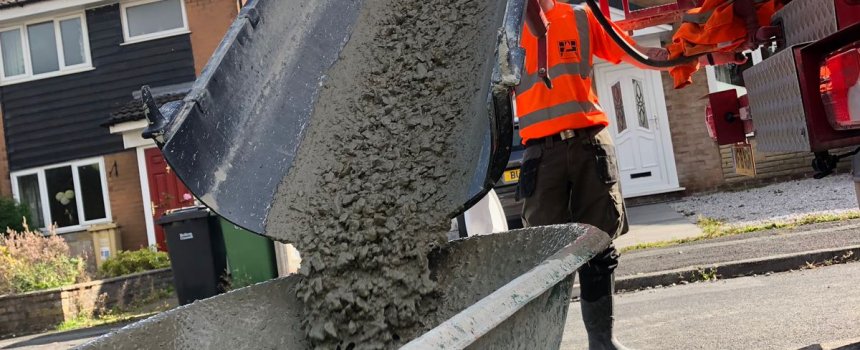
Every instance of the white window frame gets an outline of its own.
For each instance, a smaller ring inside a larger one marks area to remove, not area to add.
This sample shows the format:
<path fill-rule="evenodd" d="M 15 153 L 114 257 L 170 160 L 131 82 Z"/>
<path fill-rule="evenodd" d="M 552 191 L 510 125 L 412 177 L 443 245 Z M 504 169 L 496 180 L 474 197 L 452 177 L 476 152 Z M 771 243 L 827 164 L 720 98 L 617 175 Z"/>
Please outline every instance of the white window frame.
<path fill-rule="evenodd" d="M 183 26 L 179 28 L 169 30 L 131 37 L 129 31 L 127 13 L 127 8 L 157 2 L 163 0 L 139 0 L 135 1 L 120 2 L 120 9 L 124 41 L 123 45 L 138 43 L 153 40 L 190 33 L 185 1 L 183 0 L 179 0 L 181 7 Z"/>
<path fill-rule="evenodd" d="M 78 212 L 78 216 L 79 224 L 60 228 L 55 231 L 60 234 L 85 230 L 90 225 L 113 222 L 109 194 L 104 158 L 98 157 L 56 164 L 14 172 L 11 175 L 11 180 L 13 195 L 16 201 L 20 201 L 20 196 L 18 184 L 18 178 L 22 176 L 37 175 L 42 204 L 42 217 L 47 225 L 52 225 L 54 222 L 50 212 L 50 202 L 45 175 L 46 170 L 64 167 L 72 167 L 72 173 L 74 186 L 76 207 Z M 96 163 L 99 165 L 104 205 L 105 203 L 105 218 L 92 220 L 85 220 L 85 216 L 81 193 L 79 174 L 78 175 L 77 167 L 90 165 Z"/>
<path fill-rule="evenodd" d="M 25 73 L 17 76 L 6 78 L 2 58 L 0 54 L 0 86 L 4 86 L 48 78 L 88 71 L 93 69 L 90 49 L 90 45 L 85 11 L 79 11 L 75 13 L 26 21 L 17 25 L 0 28 L 0 32 L 17 29 L 20 31 L 25 69 Z M 29 25 L 47 22 L 53 20 L 59 68 L 57 71 L 43 73 L 34 75 L 32 65 L 27 27 Z M 80 19 L 84 50 L 84 62 L 76 65 L 66 66 L 60 26 L 61 21 L 75 18 Z"/>

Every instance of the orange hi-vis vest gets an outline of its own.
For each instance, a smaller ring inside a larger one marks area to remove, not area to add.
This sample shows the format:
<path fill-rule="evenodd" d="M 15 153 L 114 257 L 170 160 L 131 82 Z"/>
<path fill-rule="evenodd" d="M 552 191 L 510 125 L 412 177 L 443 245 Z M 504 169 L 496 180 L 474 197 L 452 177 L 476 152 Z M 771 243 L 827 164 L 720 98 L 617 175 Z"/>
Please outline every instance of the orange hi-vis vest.
<path fill-rule="evenodd" d="M 588 8 L 556 2 L 555 6 L 545 14 L 550 24 L 547 34 L 548 58 L 548 69 L 552 84 L 552 89 L 548 88 L 541 79 L 538 73 L 537 37 L 529 30 L 528 25 L 524 26 L 521 44 L 526 50 L 525 67 L 521 81 L 515 90 L 516 114 L 519 119 L 520 134 L 524 144 L 531 139 L 541 138 L 557 134 L 565 130 L 608 125 L 608 119 L 600 107 L 592 83 L 593 55 L 616 64 L 626 57 L 624 51 L 614 43 L 593 16 Z M 619 30 L 618 32 L 628 41 L 633 41 Z"/>

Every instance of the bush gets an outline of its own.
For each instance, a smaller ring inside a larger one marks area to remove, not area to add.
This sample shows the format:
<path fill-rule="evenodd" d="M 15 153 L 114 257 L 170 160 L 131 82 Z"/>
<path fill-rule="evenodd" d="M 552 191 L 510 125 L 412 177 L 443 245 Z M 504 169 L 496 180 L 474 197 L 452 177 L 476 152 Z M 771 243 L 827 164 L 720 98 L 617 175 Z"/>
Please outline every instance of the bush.
<path fill-rule="evenodd" d="M 4 232 L 8 228 L 18 232 L 25 231 L 24 223 L 30 220 L 30 211 L 27 205 L 17 203 L 14 199 L 6 197 L 0 197 L 0 232 Z"/>
<path fill-rule="evenodd" d="M 136 251 L 120 251 L 114 256 L 104 261 L 100 268 L 100 275 L 105 278 L 115 277 L 151 270 L 166 268 L 170 267 L 170 261 L 167 253 L 151 250 L 146 247 Z"/>
<path fill-rule="evenodd" d="M 25 222 L 22 223 L 24 229 L 20 232 L 8 228 L 6 236 L 0 237 L 0 295 L 26 292 L 54 288 L 72 284 L 87 278 L 84 260 L 78 257 L 72 257 L 68 246 L 64 240 L 55 234 L 43 235 L 36 231 L 30 231 Z"/>

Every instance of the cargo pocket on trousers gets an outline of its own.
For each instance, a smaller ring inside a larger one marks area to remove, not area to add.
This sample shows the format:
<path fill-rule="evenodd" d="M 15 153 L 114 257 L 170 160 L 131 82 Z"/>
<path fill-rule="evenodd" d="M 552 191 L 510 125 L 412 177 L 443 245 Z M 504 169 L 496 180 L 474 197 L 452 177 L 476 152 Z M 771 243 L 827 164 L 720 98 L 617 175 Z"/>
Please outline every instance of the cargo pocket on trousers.
<path fill-rule="evenodd" d="M 607 212 L 606 233 L 614 239 L 625 233 L 629 230 L 625 211 L 624 202 L 620 192 L 616 189 L 614 189 L 609 192 L 611 204 L 607 208 L 608 214 Z"/>
<path fill-rule="evenodd" d="M 519 182 L 518 182 L 515 199 L 518 201 L 522 199 L 531 197 L 535 192 L 537 185 L 537 181 L 538 171 L 542 154 L 542 149 L 538 146 L 527 147 L 523 157 L 523 164 L 520 170 Z"/>
<path fill-rule="evenodd" d="M 618 181 L 618 172 L 614 146 L 610 144 L 595 144 L 596 152 L 596 162 L 598 174 L 601 180 L 608 185 L 615 185 Z"/>

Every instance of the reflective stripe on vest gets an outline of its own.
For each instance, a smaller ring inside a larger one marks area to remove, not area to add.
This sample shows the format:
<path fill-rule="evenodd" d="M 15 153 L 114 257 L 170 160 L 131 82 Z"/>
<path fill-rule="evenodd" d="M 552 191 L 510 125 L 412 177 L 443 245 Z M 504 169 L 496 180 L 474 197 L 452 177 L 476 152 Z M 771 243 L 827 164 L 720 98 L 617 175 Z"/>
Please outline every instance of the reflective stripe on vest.
<path fill-rule="evenodd" d="M 591 52 L 589 24 L 587 13 L 584 8 L 577 6 L 572 6 L 575 18 L 580 45 L 580 62 L 576 63 L 557 64 L 549 68 L 549 75 L 553 80 L 564 75 L 578 75 L 582 80 L 590 77 L 593 68 L 590 62 Z M 578 113 L 590 113 L 600 109 L 589 100 L 581 101 L 575 100 L 533 111 L 527 114 L 518 116 L 521 129 L 539 123 L 567 115 Z M 546 87 L 535 85 L 543 83 L 539 75 L 536 71 L 534 74 L 524 74 L 521 81 L 516 90 L 518 97 L 533 88 L 541 89 Z"/>
<path fill-rule="evenodd" d="M 599 108 L 589 101 L 572 101 L 535 111 L 523 116 L 519 116 L 519 125 L 521 129 L 541 122 L 550 120 L 567 115 L 577 113 L 589 113 L 597 111 Z"/>

